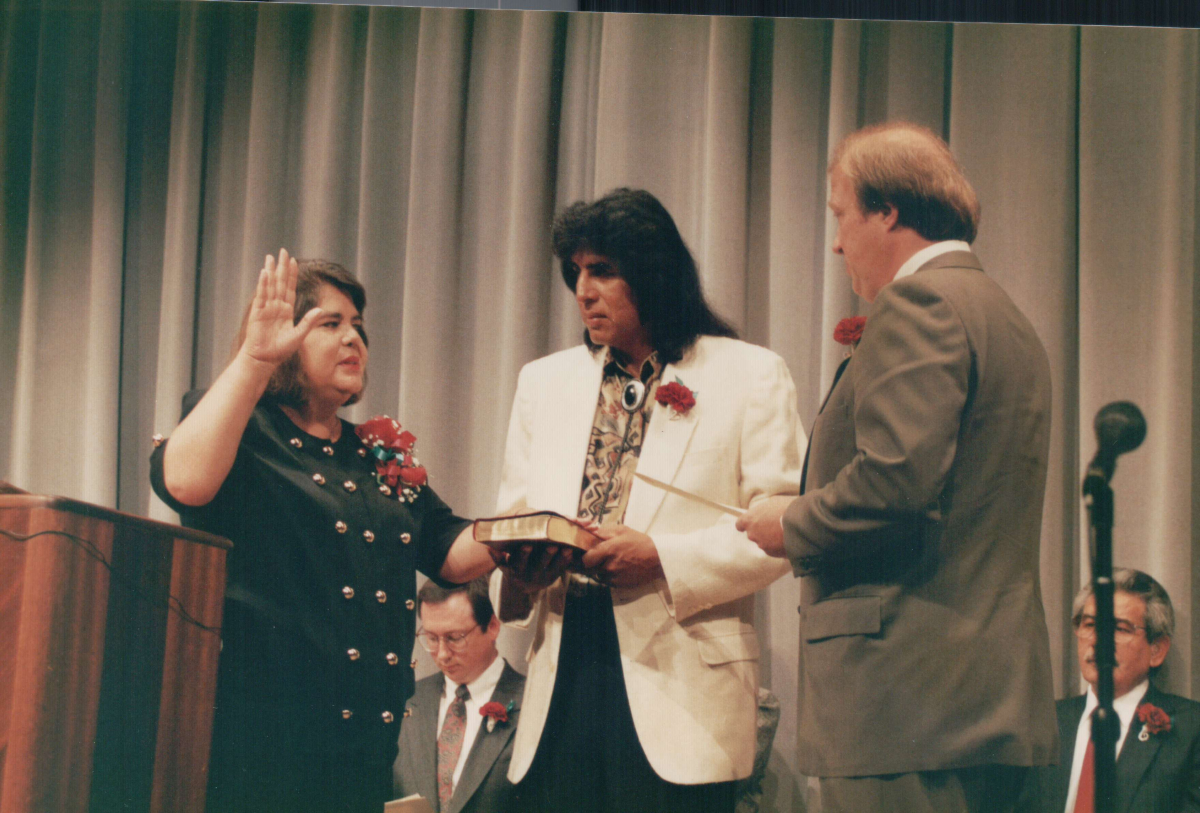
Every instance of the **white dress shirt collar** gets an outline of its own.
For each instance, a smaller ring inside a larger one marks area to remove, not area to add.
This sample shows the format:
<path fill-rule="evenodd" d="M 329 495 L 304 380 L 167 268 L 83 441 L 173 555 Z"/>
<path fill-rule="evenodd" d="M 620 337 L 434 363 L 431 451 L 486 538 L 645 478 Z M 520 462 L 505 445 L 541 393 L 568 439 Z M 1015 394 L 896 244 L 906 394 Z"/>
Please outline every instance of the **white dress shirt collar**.
<path fill-rule="evenodd" d="M 1114 699 L 1113 706 L 1120 720 L 1120 733 L 1117 743 L 1116 753 L 1120 753 L 1121 747 L 1130 728 L 1138 706 L 1149 687 L 1149 680 L 1146 679 L 1122 696 Z M 1094 709 L 1098 707 L 1098 699 L 1092 687 L 1089 685 L 1082 719 L 1088 718 Z"/>
<path fill-rule="evenodd" d="M 1089 686 L 1086 697 L 1084 709 L 1077 727 L 1074 753 L 1066 803 L 1064 813 L 1073 813 L 1082 767 L 1091 733 L 1090 718 L 1092 713 L 1098 706 L 1098 699 L 1093 689 Z M 1149 687 L 1148 678 L 1122 696 L 1113 700 L 1113 707 L 1119 718 L 1120 728 L 1115 753 L 1119 755 L 1136 713 L 1137 708 Z"/>
<path fill-rule="evenodd" d="M 471 699 L 483 698 L 486 694 L 486 699 L 482 699 L 479 705 L 488 702 L 502 674 L 505 660 L 497 655 L 489 666 L 473 681 L 467 684 Z M 443 674 L 444 680 L 443 698 L 448 704 L 454 697 L 459 684 Z"/>
<path fill-rule="evenodd" d="M 954 251 L 971 251 L 970 245 L 964 241 L 958 240 L 950 240 L 936 242 L 918 251 L 905 261 L 897 272 L 892 281 L 898 280 L 911 275 L 930 260 L 940 255 Z"/>

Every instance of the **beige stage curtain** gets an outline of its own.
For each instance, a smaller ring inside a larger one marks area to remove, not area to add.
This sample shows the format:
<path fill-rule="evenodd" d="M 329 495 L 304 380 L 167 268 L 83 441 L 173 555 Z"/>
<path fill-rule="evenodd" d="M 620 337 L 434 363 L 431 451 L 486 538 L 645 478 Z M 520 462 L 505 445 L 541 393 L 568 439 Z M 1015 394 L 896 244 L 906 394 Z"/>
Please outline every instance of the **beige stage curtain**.
<path fill-rule="evenodd" d="M 202 3 L 15 3 L 0 10 L 0 477 L 27 488 L 171 518 L 149 493 L 146 462 L 153 432 L 171 432 L 184 391 L 207 384 L 223 365 L 262 258 L 280 247 L 347 263 L 368 285 L 372 359 L 370 393 L 349 417 L 391 413 L 414 431 L 437 490 L 464 514 L 487 514 L 493 503 L 510 403 L 521 364 L 578 341 L 581 326 L 549 253 L 548 225 L 557 208 L 622 185 L 647 188 L 664 201 L 696 255 L 711 301 L 751 339 L 785 357 L 799 388 L 801 418 L 809 426 L 842 352 L 830 337 L 838 319 L 862 311 L 830 246 L 834 226 L 825 208 L 825 161 L 832 143 L 860 125 L 900 116 L 944 133 L 980 192 L 985 215 L 976 248 L 986 267 L 1030 316 L 1050 354 L 1055 386 L 1053 438 L 1041 561 L 1058 693 L 1074 693 L 1079 683 L 1068 619 L 1071 594 L 1089 574 L 1078 483 L 1095 446 L 1090 423 L 1100 405 L 1121 398 L 1140 403 L 1151 427 L 1145 445 L 1118 466 L 1116 560 L 1155 574 L 1174 596 L 1179 619 L 1166 685 L 1194 695 L 1200 678 L 1198 555 L 1192 542 L 1200 477 L 1194 476 L 1199 294 L 1196 284 L 1197 31 L 852 22 Z M 765 684 L 783 700 L 783 717 L 767 781 L 766 810 L 803 810 L 806 780 L 794 768 L 798 620 L 796 583 L 786 578 L 759 598 Z M 509 638 L 506 653 L 520 662 L 524 641 Z"/>

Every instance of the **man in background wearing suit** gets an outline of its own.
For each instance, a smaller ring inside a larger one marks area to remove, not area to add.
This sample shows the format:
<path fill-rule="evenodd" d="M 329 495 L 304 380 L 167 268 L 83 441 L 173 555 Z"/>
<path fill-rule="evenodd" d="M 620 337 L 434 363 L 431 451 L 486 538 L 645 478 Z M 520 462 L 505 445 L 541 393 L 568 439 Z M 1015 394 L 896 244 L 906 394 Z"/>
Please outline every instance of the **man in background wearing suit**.
<path fill-rule="evenodd" d="M 1047 354 L 1029 322 L 982 267 L 968 245 L 975 238 L 979 209 L 974 191 L 944 142 L 927 128 L 891 122 L 852 133 L 837 147 L 830 162 L 830 207 L 838 225 L 833 251 L 843 256 L 856 293 L 871 304 L 861 340 L 841 370 L 814 424 L 800 498 L 762 503 L 738 522 L 769 554 L 787 557 L 801 579 L 801 685 L 799 769 L 819 778 L 824 811 L 1011 811 L 1031 766 L 1048 764 L 1057 754 L 1049 647 L 1038 576 L 1039 542 L 1050 427 L 1050 380 Z"/>
<path fill-rule="evenodd" d="M 1162 692 L 1149 679 L 1159 670 L 1170 648 L 1174 627 L 1174 611 L 1167 592 L 1156 580 L 1139 570 L 1119 569 L 1113 572 L 1116 666 L 1113 672 L 1114 709 L 1121 723 L 1117 749 L 1114 813 L 1176 813 L 1200 810 L 1200 703 Z M 1073 618 L 1080 670 L 1089 687 L 1086 694 L 1057 702 L 1061 752 L 1058 765 L 1039 771 L 1036 802 L 1025 805 L 1027 810 L 1048 813 L 1093 813 L 1094 771 L 1090 736 L 1092 711 L 1097 707 L 1098 671 L 1095 662 L 1095 601 L 1090 582 L 1074 597 Z"/>
<path fill-rule="evenodd" d="M 525 678 L 499 657 L 495 644 L 500 626 L 490 603 L 486 576 L 447 590 L 427 581 L 417 595 L 417 610 L 421 626 L 418 638 L 442 672 L 419 681 L 403 715 L 398 755 L 393 769 L 397 798 L 419 793 L 440 813 L 504 813 L 518 810 L 507 774 Z"/>

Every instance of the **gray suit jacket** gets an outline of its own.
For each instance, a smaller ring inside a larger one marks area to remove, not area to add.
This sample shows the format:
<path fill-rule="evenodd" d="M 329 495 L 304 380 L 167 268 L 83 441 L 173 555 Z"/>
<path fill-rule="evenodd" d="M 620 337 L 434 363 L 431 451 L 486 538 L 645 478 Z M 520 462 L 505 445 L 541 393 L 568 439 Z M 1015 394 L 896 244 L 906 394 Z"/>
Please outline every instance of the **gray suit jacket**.
<path fill-rule="evenodd" d="M 813 424 L 804 491 L 784 515 L 785 545 L 797 575 L 802 576 L 800 770 L 814 776 L 861 776 L 995 764 L 1048 765 L 1058 755 L 1049 648 L 1039 583 L 1039 543 L 1050 425 L 1050 379 L 1047 355 L 1030 324 L 969 251 L 936 256 L 914 275 L 887 285 L 873 303 L 862 339 Z"/>
<path fill-rule="evenodd" d="M 1159 691 L 1152 684 L 1142 702 L 1158 706 L 1172 717 L 1171 731 L 1149 735 L 1144 741 L 1138 737 L 1143 725 L 1134 719 L 1116 761 L 1116 794 L 1113 806 L 1114 813 L 1195 813 L 1200 810 L 1200 703 Z M 1086 695 L 1060 700 L 1057 705 L 1061 751 L 1058 765 L 1040 769 L 1030 783 L 1030 790 L 1037 798 L 1025 798 L 1018 808 L 1029 813 L 1063 813 L 1072 769 L 1077 729 L 1085 706 Z"/>
<path fill-rule="evenodd" d="M 448 809 L 440 813 L 503 813 L 516 810 L 513 798 L 513 785 L 506 779 L 512 752 L 513 733 L 516 728 L 526 678 L 506 663 L 491 700 L 503 704 L 514 703 L 508 722 L 497 724 L 491 732 L 482 725 L 469 753 Z M 440 811 L 437 789 L 437 745 L 439 705 L 445 678 L 439 673 L 417 682 L 415 692 L 406 705 L 399 740 L 399 753 L 394 766 L 394 790 L 398 799 L 418 792 L 429 801 L 435 811 Z"/>

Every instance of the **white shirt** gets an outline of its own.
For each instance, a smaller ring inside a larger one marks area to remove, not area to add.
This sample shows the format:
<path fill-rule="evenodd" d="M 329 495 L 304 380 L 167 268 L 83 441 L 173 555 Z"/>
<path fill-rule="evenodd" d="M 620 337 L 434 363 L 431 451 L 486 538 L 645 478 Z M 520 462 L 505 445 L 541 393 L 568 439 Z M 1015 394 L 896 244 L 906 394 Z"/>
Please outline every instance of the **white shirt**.
<path fill-rule="evenodd" d="M 934 243 L 918 251 L 905 261 L 897 272 L 892 281 L 898 280 L 911 275 L 927 262 L 940 255 L 954 251 L 971 251 L 970 245 L 964 241 L 958 240 L 948 240 Z"/>
<path fill-rule="evenodd" d="M 497 656 L 487 668 L 472 682 L 467 685 L 469 697 L 465 702 L 466 719 L 462 745 L 452 778 L 453 787 L 456 787 L 483 719 L 479 711 L 482 706 L 489 702 L 502 674 L 505 662 L 503 658 Z M 458 684 L 444 675 L 444 687 L 439 706 L 438 731 L 442 729 L 449 706 L 454 699 Z"/>
<path fill-rule="evenodd" d="M 1098 706 L 1098 699 L 1093 689 L 1089 686 L 1083 712 L 1077 727 L 1074 754 L 1064 813 L 1073 813 L 1078 790 L 1080 776 L 1091 732 L 1090 716 Z M 1149 680 L 1147 679 L 1119 698 L 1114 699 L 1113 707 L 1119 718 L 1120 730 L 1116 745 L 1115 753 L 1119 755 L 1136 713 L 1137 708 L 1149 687 Z"/>

